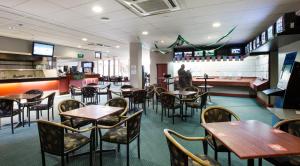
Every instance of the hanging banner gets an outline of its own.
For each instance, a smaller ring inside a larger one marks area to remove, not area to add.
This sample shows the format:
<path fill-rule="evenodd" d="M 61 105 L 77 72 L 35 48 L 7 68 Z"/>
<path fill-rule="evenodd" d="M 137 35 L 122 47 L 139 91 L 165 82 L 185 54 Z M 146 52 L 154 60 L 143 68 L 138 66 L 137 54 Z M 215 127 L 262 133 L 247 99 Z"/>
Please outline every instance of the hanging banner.
<path fill-rule="evenodd" d="M 221 61 L 221 56 L 219 54 L 217 57 L 217 61 Z"/>
<path fill-rule="evenodd" d="M 223 61 L 227 61 L 227 56 L 223 56 Z"/>
<path fill-rule="evenodd" d="M 231 56 L 229 56 L 229 61 L 232 61 L 233 57 Z"/>

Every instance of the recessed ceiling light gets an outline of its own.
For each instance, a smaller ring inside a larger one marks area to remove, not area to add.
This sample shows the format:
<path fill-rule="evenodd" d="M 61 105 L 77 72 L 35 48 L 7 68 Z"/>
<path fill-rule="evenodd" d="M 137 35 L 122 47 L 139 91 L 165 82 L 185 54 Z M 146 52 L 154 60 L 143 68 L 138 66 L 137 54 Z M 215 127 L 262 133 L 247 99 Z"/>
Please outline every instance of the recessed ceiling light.
<path fill-rule="evenodd" d="M 211 25 L 215 28 L 217 28 L 221 26 L 221 23 L 219 22 L 215 22 Z"/>
<path fill-rule="evenodd" d="M 149 34 L 148 31 L 144 31 L 143 30 L 142 35 L 148 35 Z"/>
<path fill-rule="evenodd" d="M 80 45 L 76 46 L 79 48 L 82 48 L 82 46 Z"/>
<path fill-rule="evenodd" d="M 87 41 L 89 39 L 85 38 L 82 38 L 82 41 Z"/>
<path fill-rule="evenodd" d="M 209 36 L 208 35 L 207 39 L 211 39 L 213 37 Z"/>
<path fill-rule="evenodd" d="M 165 41 L 163 40 L 159 41 L 162 43 L 165 43 Z"/>
<path fill-rule="evenodd" d="M 94 6 L 93 8 L 92 6 L 92 11 L 96 13 L 99 13 L 103 11 L 103 8 L 99 6 Z"/>
<path fill-rule="evenodd" d="M 118 45 L 114 47 L 119 48 L 121 47 Z"/>

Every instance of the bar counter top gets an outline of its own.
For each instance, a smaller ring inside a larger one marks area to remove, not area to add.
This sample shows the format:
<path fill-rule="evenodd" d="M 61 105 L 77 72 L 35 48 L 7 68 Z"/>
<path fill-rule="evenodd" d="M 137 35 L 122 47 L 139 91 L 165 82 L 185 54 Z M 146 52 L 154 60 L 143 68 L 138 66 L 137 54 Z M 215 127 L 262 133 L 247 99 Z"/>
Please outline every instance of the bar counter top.
<path fill-rule="evenodd" d="M 1 78 L 0 83 L 14 83 L 27 82 L 42 81 L 46 81 L 57 80 L 67 78 L 65 77 L 48 77 L 46 78 L 22 78 L 6 79 L 2 79 Z"/>

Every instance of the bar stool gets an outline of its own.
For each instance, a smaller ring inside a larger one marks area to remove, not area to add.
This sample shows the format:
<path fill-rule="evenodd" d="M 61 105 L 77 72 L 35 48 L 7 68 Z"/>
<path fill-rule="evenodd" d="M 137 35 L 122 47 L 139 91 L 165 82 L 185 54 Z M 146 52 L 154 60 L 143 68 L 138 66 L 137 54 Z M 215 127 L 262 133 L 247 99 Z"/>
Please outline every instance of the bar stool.
<path fill-rule="evenodd" d="M 211 100 L 211 96 L 209 92 L 213 87 L 214 89 L 214 86 L 210 85 L 206 85 L 206 87 L 208 94 L 209 102 L 213 102 Z M 201 86 L 197 86 L 202 90 L 200 91 L 204 93 L 205 91 L 205 85 L 199 85 Z"/>

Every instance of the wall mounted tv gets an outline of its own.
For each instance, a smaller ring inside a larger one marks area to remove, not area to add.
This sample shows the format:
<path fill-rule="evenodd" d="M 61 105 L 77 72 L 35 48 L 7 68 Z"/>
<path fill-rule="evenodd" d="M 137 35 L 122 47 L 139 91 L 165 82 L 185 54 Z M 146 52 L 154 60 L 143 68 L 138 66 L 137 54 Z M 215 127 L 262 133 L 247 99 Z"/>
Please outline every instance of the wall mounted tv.
<path fill-rule="evenodd" d="M 182 58 L 183 56 L 183 52 L 174 52 L 174 57 L 177 58 Z"/>
<path fill-rule="evenodd" d="M 241 55 L 241 48 L 232 48 L 231 51 L 231 55 Z"/>
<path fill-rule="evenodd" d="M 192 57 L 193 56 L 193 52 L 191 51 L 186 51 L 188 52 L 184 52 L 184 57 Z"/>
<path fill-rule="evenodd" d="M 206 50 L 205 53 L 206 56 L 214 56 L 215 54 L 215 50 Z"/>
<path fill-rule="evenodd" d="M 200 57 L 204 56 L 204 51 L 195 51 L 194 54 L 195 57 Z"/>
<path fill-rule="evenodd" d="M 284 27 L 284 18 L 282 15 L 276 22 L 276 33 L 279 34 L 277 33 L 281 33 L 285 30 Z"/>
<path fill-rule="evenodd" d="M 82 68 L 93 68 L 93 62 L 82 62 Z"/>
<path fill-rule="evenodd" d="M 54 45 L 50 44 L 41 43 L 37 42 L 33 42 L 32 53 L 33 56 L 42 56 L 53 57 L 54 51 Z"/>

